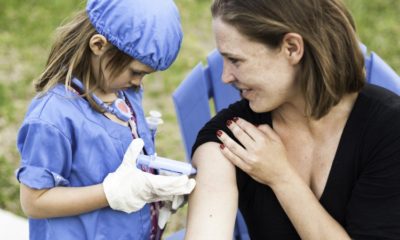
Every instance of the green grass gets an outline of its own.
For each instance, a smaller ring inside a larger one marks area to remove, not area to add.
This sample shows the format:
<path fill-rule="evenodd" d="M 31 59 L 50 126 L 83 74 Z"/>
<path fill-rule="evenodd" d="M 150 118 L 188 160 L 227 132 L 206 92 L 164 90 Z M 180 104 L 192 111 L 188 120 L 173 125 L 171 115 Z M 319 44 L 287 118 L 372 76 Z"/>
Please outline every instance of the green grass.
<path fill-rule="evenodd" d="M 345 1 L 351 10 L 355 19 L 358 33 L 362 42 L 371 50 L 375 52 L 379 55 L 398 73 L 400 73 L 400 28 L 399 20 L 400 6 L 400 0 L 386 0 L 382 1 L 376 0 L 371 1 L 353 0 L 347 0 Z"/>
<path fill-rule="evenodd" d="M 0 191 L 0 209 L 7 209 L 14 212 L 18 214 L 22 214 L 19 204 L 18 198 L 19 196 L 19 190 L 18 185 L 14 179 L 13 172 L 17 166 L 17 162 L 8 162 L 4 157 L 0 156 L 0 180 L 1 184 Z"/>
<path fill-rule="evenodd" d="M 13 176 L 13 171 L 18 165 L 19 158 L 15 145 L 15 136 L 29 102 L 33 95 L 32 79 L 38 76 L 44 66 L 51 42 L 53 30 L 74 11 L 85 5 L 81 0 L 1 0 L 0 5 L 0 138 L 2 142 L 0 146 L 0 207 L 21 214 L 21 210 L 18 204 L 18 185 Z M 163 114 L 165 124 L 160 127 L 157 143 L 157 148 L 159 155 L 166 156 L 177 159 L 184 159 L 184 152 L 179 133 L 171 97 L 173 91 L 190 70 L 200 61 L 204 61 L 208 52 L 214 48 L 214 43 L 211 31 L 209 6 L 211 1 L 199 0 L 175 0 L 181 12 L 184 31 L 184 39 L 181 51 L 176 62 L 169 70 L 149 76 L 145 81 L 145 100 L 144 105 L 146 112 L 152 109 L 160 110 Z M 398 15 L 400 11 L 400 0 L 347 0 L 346 2 L 354 16 L 360 38 L 369 48 L 377 53 L 391 65 L 396 72 L 400 73 L 400 27 Z M 175 215 L 169 225 L 167 232 L 174 231 L 184 226 L 186 210 L 185 207 Z"/>

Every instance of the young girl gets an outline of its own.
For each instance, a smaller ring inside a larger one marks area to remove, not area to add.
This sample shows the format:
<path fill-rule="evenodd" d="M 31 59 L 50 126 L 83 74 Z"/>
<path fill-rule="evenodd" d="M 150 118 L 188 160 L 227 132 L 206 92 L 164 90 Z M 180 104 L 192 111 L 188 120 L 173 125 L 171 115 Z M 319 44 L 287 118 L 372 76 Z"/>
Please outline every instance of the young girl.
<path fill-rule="evenodd" d="M 144 76 L 155 71 L 167 69 L 175 59 L 179 50 L 182 38 L 179 14 L 173 0 L 88 0 L 86 11 L 79 12 L 72 21 L 61 27 L 48 59 L 46 68 L 35 85 L 39 94 L 31 103 L 18 135 L 18 146 L 21 156 L 21 165 L 16 174 L 20 184 L 22 208 L 29 218 L 30 228 L 30 239 L 159 239 L 162 231 L 157 225 L 157 211 L 161 201 L 171 201 L 194 190 L 195 181 L 185 176 L 159 176 L 139 170 L 135 165 L 139 153 L 154 154 L 154 148 L 150 132 L 146 124 L 141 104 L 142 94 L 141 82 Z"/>

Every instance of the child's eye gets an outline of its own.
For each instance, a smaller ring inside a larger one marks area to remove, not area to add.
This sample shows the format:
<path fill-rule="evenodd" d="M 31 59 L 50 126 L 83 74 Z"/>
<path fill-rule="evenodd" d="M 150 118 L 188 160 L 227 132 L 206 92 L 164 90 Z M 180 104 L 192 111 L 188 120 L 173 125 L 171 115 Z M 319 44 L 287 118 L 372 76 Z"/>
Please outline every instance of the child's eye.
<path fill-rule="evenodd" d="M 144 75 L 143 72 L 142 72 L 131 70 L 131 76 L 134 77 L 142 77 Z"/>

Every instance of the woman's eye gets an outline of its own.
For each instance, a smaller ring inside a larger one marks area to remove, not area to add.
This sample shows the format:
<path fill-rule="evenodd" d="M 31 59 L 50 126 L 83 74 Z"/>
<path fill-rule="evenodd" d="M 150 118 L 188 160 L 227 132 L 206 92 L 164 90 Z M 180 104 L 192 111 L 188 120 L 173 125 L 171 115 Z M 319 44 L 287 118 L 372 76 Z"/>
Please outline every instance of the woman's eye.
<path fill-rule="evenodd" d="M 232 58 L 228 58 L 229 61 L 233 64 L 237 64 L 239 62 L 238 59 Z"/>

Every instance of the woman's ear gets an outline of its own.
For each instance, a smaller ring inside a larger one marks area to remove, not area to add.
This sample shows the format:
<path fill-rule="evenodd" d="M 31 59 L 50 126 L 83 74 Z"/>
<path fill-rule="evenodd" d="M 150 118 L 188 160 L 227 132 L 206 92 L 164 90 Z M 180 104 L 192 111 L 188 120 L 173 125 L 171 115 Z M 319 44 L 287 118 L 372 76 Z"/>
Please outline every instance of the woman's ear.
<path fill-rule="evenodd" d="M 108 42 L 106 38 L 102 35 L 100 34 L 96 34 L 91 37 L 89 42 L 89 46 L 93 54 L 97 56 L 100 56 L 107 50 L 108 46 Z"/>
<path fill-rule="evenodd" d="M 302 36 L 296 33 L 288 33 L 284 35 L 283 41 L 282 48 L 290 63 L 294 65 L 299 63 L 304 53 L 304 44 Z"/>

